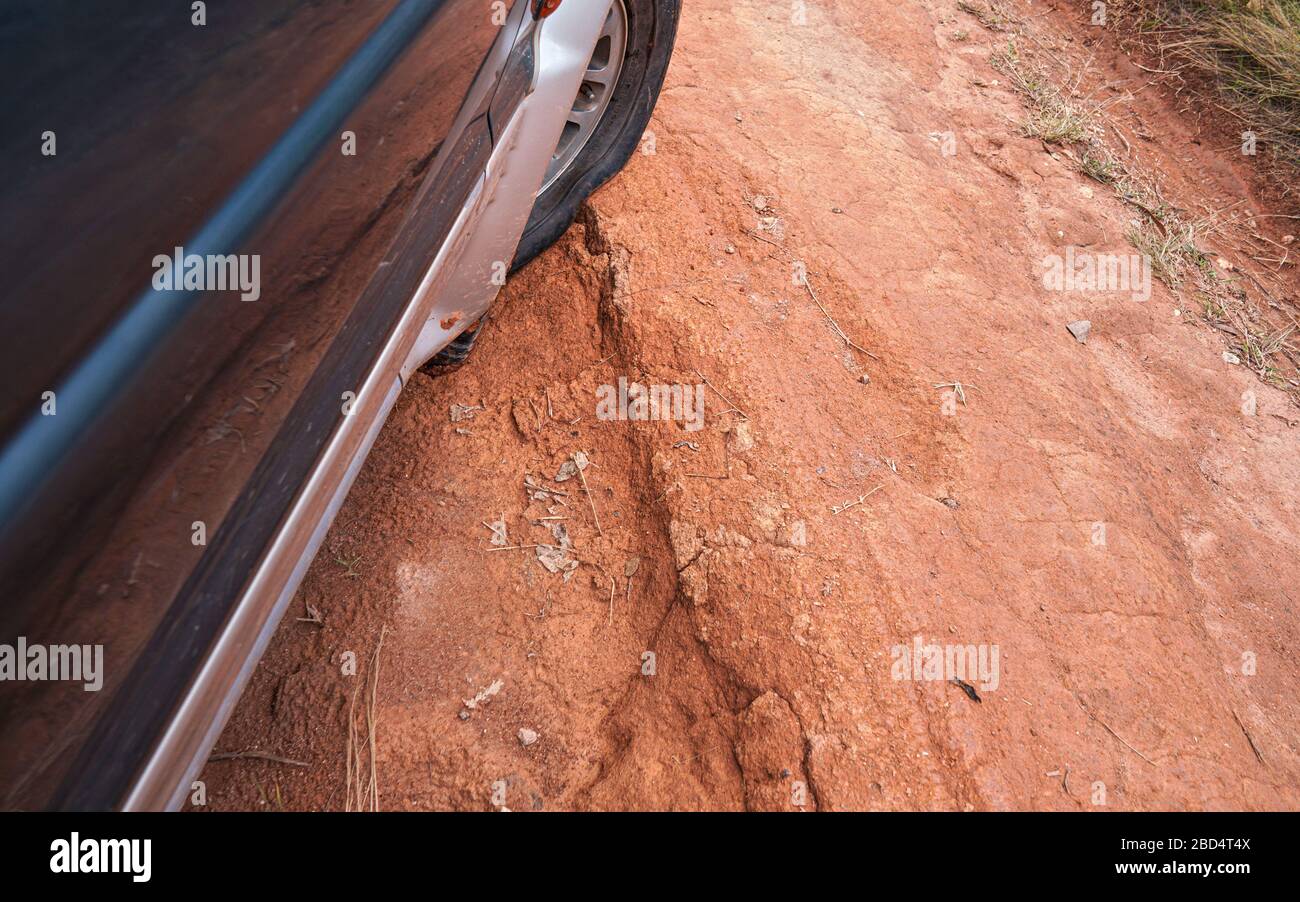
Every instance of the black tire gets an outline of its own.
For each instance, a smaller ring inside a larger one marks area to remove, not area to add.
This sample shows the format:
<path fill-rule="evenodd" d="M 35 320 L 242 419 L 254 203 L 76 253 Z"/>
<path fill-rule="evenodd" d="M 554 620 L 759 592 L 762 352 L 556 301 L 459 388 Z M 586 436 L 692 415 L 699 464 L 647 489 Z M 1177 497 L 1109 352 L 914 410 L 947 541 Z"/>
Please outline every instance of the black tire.
<path fill-rule="evenodd" d="M 517 270 L 551 245 L 568 229 L 586 198 L 625 166 L 638 146 L 653 111 L 671 57 L 680 11 L 680 0 L 623 0 L 628 17 L 627 46 L 623 66 L 607 109 L 594 132 L 567 170 L 537 199 L 517 249 L 511 270 Z"/>
<path fill-rule="evenodd" d="M 479 332 L 480 321 L 466 329 L 450 342 L 431 359 L 424 366 L 433 368 L 459 366 L 465 362 L 473 348 Z"/>

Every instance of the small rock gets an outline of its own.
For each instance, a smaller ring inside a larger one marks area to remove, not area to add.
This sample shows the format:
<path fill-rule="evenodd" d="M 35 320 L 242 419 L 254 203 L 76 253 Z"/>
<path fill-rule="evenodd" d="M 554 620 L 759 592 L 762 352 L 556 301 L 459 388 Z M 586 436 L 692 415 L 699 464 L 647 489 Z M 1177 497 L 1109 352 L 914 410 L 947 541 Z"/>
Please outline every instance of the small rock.
<path fill-rule="evenodd" d="M 1076 339 L 1079 343 L 1086 343 L 1087 338 L 1092 324 L 1087 320 L 1079 320 L 1067 324 L 1067 329 Z"/>
<path fill-rule="evenodd" d="M 736 253 L 736 249 L 734 245 L 728 244 L 724 249 L 726 254 L 731 255 Z"/>
<path fill-rule="evenodd" d="M 1222 354 L 1223 361 L 1231 365 L 1239 365 L 1241 362 L 1240 358 L 1235 354 L 1229 351 L 1224 351 Z"/>
<path fill-rule="evenodd" d="M 844 210 L 839 207 L 833 207 L 831 211 L 834 214 L 843 214 Z"/>
<path fill-rule="evenodd" d="M 768 201 L 766 197 L 762 195 L 758 195 L 753 198 L 752 203 L 755 210 L 761 212 L 768 208 Z"/>
<path fill-rule="evenodd" d="M 730 429 L 728 442 L 733 452 L 743 454 L 754 448 L 754 442 L 748 421 L 743 420 L 738 422 Z"/>
<path fill-rule="evenodd" d="M 1234 271 L 1235 267 L 1232 263 L 1223 257 L 1220 257 L 1215 261 L 1219 268 L 1229 272 Z"/>
<path fill-rule="evenodd" d="M 525 747 L 529 746 L 537 742 L 539 737 L 536 731 L 526 728 L 521 728 L 518 732 L 518 737 L 521 744 Z"/>
<path fill-rule="evenodd" d="M 864 373 L 859 377 L 858 381 L 862 384 L 870 384 L 871 379 L 869 375 Z"/>
<path fill-rule="evenodd" d="M 786 547 L 795 548 L 807 547 L 808 543 L 806 525 L 805 521 L 795 521 L 780 528 L 777 538 L 777 544 Z"/>
<path fill-rule="evenodd" d="M 945 496 L 939 499 L 943 504 L 951 509 L 958 509 L 960 505 L 957 499 Z"/>

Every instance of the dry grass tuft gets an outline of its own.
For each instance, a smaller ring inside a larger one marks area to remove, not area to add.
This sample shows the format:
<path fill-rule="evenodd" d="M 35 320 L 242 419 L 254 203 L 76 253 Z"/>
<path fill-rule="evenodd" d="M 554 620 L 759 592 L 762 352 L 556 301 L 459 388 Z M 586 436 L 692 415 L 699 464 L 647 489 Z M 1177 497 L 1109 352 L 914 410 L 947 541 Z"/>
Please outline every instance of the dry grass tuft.
<path fill-rule="evenodd" d="M 347 716 L 346 770 L 345 781 L 345 811 L 379 811 L 379 793 L 376 763 L 377 759 L 376 700 L 379 675 L 379 660 L 386 631 L 384 626 L 370 659 L 365 682 L 355 686 Z M 356 716 L 356 704 L 359 695 L 364 699 L 364 729 Z M 361 750 L 364 744 L 367 751 L 364 759 Z M 363 693 L 368 689 L 368 699 Z"/>
<path fill-rule="evenodd" d="M 1213 77 L 1233 111 L 1241 118 L 1243 126 L 1257 132 L 1260 141 L 1292 164 L 1300 164 L 1300 0 L 1220 0 L 1216 2 L 1176 2 L 1171 24 L 1185 31 L 1187 36 L 1168 45 L 1176 59 L 1182 60 Z"/>
<path fill-rule="evenodd" d="M 1300 0 L 1132 0 L 1112 4 L 1111 26 L 1120 30 L 1133 30 L 1161 56 L 1161 70 L 1204 75 L 1217 89 L 1224 109 L 1240 121 L 1241 129 L 1256 133 L 1259 145 L 1284 163 L 1300 167 Z"/>
<path fill-rule="evenodd" d="M 990 57 L 990 63 L 1007 77 L 1015 90 L 1025 97 L 1029 105 L 1029 118 L 1021 125 L 1021 133 L 1026 136 L 1038 138 L 1049 144 L 1067 145 L 1086 142 L 1092 137 L 1091 114 L 1079 104 L 1073 102 L 1036 67 L 1021 58 L 1016 42 L 1010 41 L 1004 49 L 994 52 Z"/>
<path fill-rule="evenodd" d="M 958 0 L 956 5 L 959 10 L 972 16 L 985 28 L 991 31 L 1005 31 L 1011 23 L 1011 19 L 996 0 L 990 0 L 987 5 L 976 4 L 965 0 Z"/>

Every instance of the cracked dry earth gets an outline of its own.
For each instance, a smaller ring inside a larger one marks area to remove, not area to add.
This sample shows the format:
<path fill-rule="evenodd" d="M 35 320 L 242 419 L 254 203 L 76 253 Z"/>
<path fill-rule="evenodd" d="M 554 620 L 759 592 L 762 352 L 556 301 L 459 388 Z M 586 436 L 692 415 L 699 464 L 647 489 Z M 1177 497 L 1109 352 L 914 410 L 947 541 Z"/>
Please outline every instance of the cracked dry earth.
<path fill-rule="evenodd" d="M 987 63 L 1001 39 L 947 3 L 808 2 L 806 25 L 792 27 L 784 3 L 687 0 L 673 64 L 652 124 L 653 146 L 595 196 L 560 244 L 510 279 L 467 366 L 435 378 L 417 373 L 397 406 L 217 749 L 289 758 L 213 760 L 204 771 L 210 807 L 441 809 L 1294 809 L 1300 801 L 1297 594 L 1300 588 L 1300 473 L 1295 410 L 1285 395 L 1224 361 L 1218 334 L 1173 312 L 1180 302 L 1161 284 L 1146 304 L 1117 293 L 1048 293 L 1036 262 L 1068 244 L 1121 252 L 1131 211 L 1015 128 L 1026 111 Z M 694 385 L 707 378 L 704 426 L 596 419 L 597 390 L 619 380 Z M 998 647 L 997 686 L 974 684 L 980 701 L 945 679 L 894 679 L 892 647 L 922 642 Z M 1217 206 L 1246 188 L 1209 150 L 1169 168 Z M 579 564 L 566 580 L 521 545 L 551 544 L 562 523 Z M 1138 97 L 1146 127 L 1180 148 L 1181 124 L 1153 93 Z M 577 451 L 591 460 L 581 479 L 553 480 Z M 501 518 L 510 546 L 494 551 L 489 524 Z M 1085 345 L 1064 324 L 1087 317 L 1094 325 Z M 348 789 L 349 763 L 364 776 L 360 804 Z M 934 132 L 957 135 L 956 155 L 944 156 Z M 1242 414 L 1245 391 L 1259 397 L 1255 416 Z M 794 282 L 801 262 L 817 299 Z M 453 423 L 452 405 L 483 408 Z M 535 496 L 524 480 L 567 494 Z M 819 303 L 857 346 L 845 345 Z"/>

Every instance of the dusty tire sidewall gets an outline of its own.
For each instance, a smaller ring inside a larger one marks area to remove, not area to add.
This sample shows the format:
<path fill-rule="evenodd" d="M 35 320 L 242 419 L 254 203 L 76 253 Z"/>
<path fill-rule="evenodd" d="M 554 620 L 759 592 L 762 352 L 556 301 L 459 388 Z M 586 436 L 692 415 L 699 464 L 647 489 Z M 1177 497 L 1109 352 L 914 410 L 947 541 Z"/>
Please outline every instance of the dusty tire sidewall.
<path fill-rule="evenodd" d="M 606 112 L 597 128 L 565 173 L 537 199 L 521 239 L 511 269 L 518 269 L 557 240 L 573 221 L 582 202 L 594 191 L 624 167 L 639 145 L 654 108 L 671 57 L 680 10 L 680 0 L 623 0 L 628 18 L 628 40 L 623 66 Z"/>

